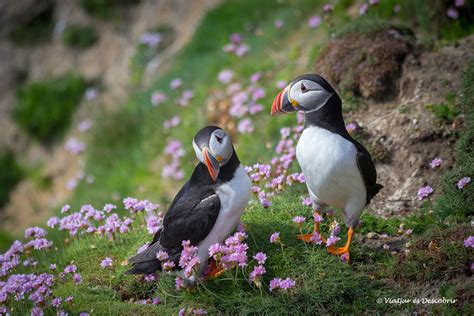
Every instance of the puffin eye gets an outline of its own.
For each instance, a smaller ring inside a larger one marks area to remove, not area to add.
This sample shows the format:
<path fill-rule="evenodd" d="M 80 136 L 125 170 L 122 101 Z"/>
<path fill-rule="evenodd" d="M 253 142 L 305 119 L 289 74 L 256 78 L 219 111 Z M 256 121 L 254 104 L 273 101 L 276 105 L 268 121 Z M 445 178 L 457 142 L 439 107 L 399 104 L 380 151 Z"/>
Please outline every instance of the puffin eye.
<path fill-rule="evenodd" d="M 215 135 L 216 140 L 221 144 L 222 144 L 222 142 L 223 138 L 219 137 L 220 136 Z"/>
<path fill-rule="evenodd" d="M 305 83 L 301 83 L 301 87 L 300 88 L 302 93 L 306 93 L 308 90 L 304 84 Z"/>

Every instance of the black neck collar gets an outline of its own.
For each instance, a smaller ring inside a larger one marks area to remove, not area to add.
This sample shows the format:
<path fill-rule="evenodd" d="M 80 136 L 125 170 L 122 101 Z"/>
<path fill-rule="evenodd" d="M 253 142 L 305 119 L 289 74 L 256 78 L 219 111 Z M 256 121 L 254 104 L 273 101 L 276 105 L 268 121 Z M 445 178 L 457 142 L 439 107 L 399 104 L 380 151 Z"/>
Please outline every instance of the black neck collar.
<path fill-rule="evenodd" d="M 313 126 L 319 127 L 341 135 L 347 138 L 349 135 L 346 129 L 344 121 L 342 114 L 342 102 L 336 92 L 331 97 L 322 108 L 316 111 L 305 113 L 305 128 Z"/>

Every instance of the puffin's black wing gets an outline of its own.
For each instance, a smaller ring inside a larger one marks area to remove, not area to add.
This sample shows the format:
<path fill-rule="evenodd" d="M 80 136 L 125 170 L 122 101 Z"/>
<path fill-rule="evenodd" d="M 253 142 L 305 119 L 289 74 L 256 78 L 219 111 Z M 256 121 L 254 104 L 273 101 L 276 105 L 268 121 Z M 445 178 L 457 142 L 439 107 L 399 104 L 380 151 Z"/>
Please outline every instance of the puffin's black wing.
<path fill-rule="evenodd" d="M 163 223 L 163 228 L 158 231 L 155 235 L 152 244 L 144 251 L 131 258 L 128 262 L 135 265 L 127 272 L 132 274 L 139 273 L 152 273 L 161 268 L 160 264 L 156 257 L 156 253 L 161 250 L 166 251 L 169 255 L 171 260 L 177 264 L 182 248 L 181 244 L 183 240 L 190 240 L 192 245 L 196 245 L 208 235 L 213 227 L 218 216 L 220 208 L 220 199 L 211 188 L 207 186 L 191 189 L 188 182 L 186 183 L 175 198 L 165 216 Z"/>
<path fill-rule="evenodd" d="M 358 167 L 361 174 L 366 187 L 367 196 L 366 204 L 368 204 L 373 197 L 378 193 L 383 186 L 376 183 L 377 179 L 377 175 L 375 166 L 369 153 L 362 145 L 357 142 L 358 141 L 352 140 L 357 149 L 357 154 L 356 158 Z"/>
<path fill-rule="evenodd" d="M 169 209 L 164 219 L 164 228 L 161 234 L 160 242 L 163 247 L 169 249 L 181 249 L 181 244 L 183 240 L 190 240 L 191 244 L 196 245 L 208 235 L 213 227 L 217 219 L 221 205 L 219 197 L 211 187 L 206 186 L 189 191 L 184 195 Z"/>

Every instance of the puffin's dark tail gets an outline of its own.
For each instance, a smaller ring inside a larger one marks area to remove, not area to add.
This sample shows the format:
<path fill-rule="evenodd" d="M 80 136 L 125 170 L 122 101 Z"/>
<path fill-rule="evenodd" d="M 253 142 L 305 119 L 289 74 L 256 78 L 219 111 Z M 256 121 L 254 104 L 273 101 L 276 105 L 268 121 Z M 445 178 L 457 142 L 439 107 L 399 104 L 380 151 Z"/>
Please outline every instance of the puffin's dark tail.
<path fill-rule="evenodd" d="M 369 187 L 367 191 L 367 205 L 373 197 L 378 194 L 378 193 L 384 186 L 376 183 L 375 185 Z"/>
<path fill-rule="evenodd" d="M 380 184 L 379 185 L 378 183 L 374 185 L 372 191 L 371 197 L 374 197 L 384 186 Z"/>
<path fill-rule="evenodd" d="M 152 274 L 159 270 L 161 270 L 161 265 L 159 261 L 157 260 L 154 260 L 146 262 L 142 262 L 134 264 L 132 268 L 127 271 L 126 270 L 126 274 L 144 274 L 144 275 L 148 274 Z"/>
<path fill-rule="evenodd" d="M 160 243 L 156 242 L 151 244 L 147 249 L 140 253 L 129 259 L 129 263 L 134 266 L 125 273 L 129 274 L 150 274 L 154 273 L 159 270 L 161 270 L 161 266 L 160 262 L 156 257 L 157 252 L 162 250 Z"/>

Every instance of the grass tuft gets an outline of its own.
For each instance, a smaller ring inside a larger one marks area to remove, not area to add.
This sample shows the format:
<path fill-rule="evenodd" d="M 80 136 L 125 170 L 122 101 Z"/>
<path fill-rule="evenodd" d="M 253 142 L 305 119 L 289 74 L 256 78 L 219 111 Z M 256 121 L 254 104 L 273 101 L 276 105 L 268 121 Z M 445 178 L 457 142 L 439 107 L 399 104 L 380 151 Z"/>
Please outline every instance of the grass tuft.
<path fill-rule="evenodd" d="M 79 103 L 86 88 L 86 82 L 82 77 L 72 74 L 68 74 L 63 76 L 45 81 L 39 81 L 27 83 L 17 90 L 17 101 L 12 111 L 14 119 L 20 127 L 32 137 L 44 143 L 48 143 L 56 139 L 63 134 L 69 126 L 73 112 Z"/>

